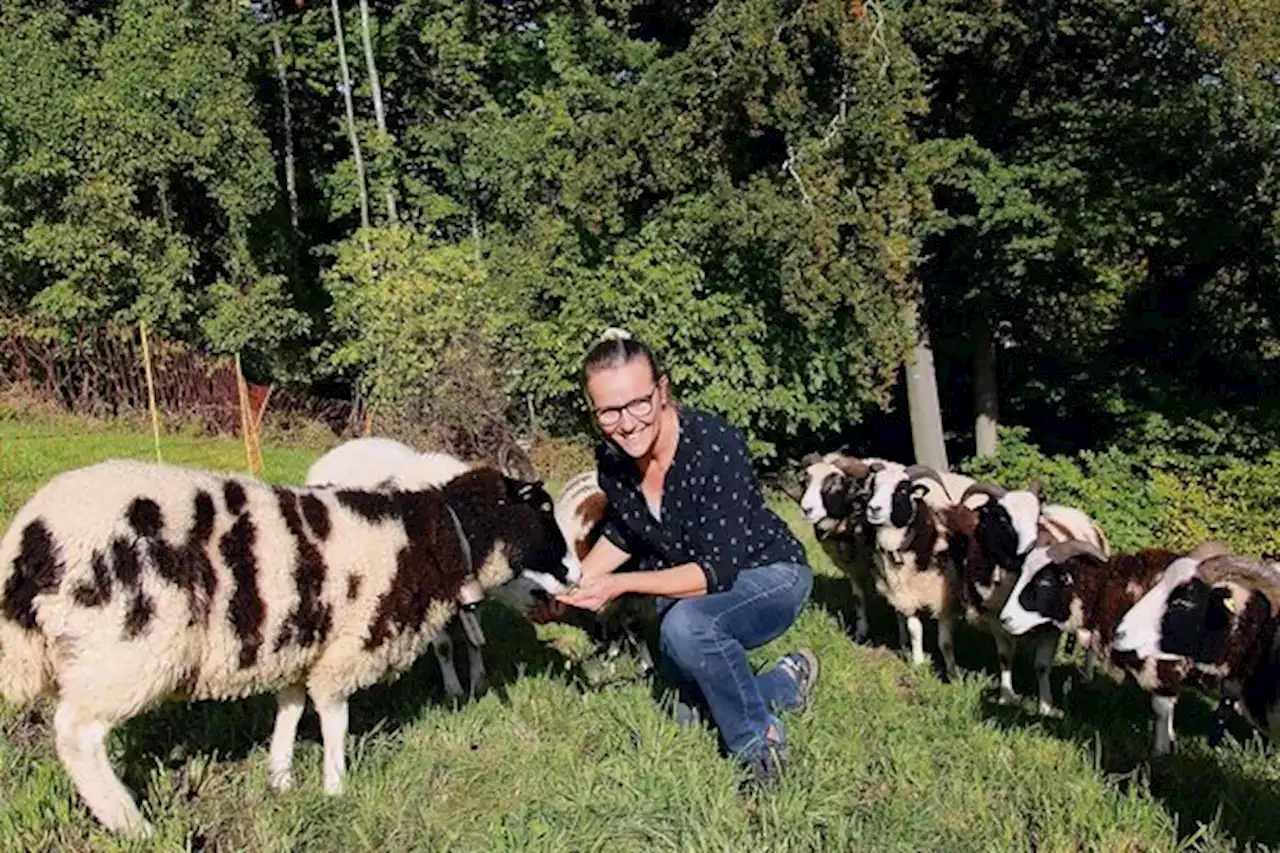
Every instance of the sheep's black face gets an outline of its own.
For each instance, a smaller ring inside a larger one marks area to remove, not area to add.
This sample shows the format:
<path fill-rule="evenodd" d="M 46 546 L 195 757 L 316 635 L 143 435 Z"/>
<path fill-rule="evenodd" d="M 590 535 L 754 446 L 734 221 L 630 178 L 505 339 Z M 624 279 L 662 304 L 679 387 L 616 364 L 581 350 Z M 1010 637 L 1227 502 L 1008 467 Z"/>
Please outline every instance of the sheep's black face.
<path fill-rule="evenodd" d="M 1198 663 L 1218 663 L 1224 659 L 1229 645 L 1233 619 L 1229 603 L 1231 593 L 1229 589 L 1211 586 L 1198 577 L 1174 587 L 1168 597 L 1164 611 L 1160 619 L 1160 647 L 1165 653 L 1182 656 Z"/>
<path fill-rule="evenodd" d="M 841 520 L 865 514 L 866 504 L 866 497 L 863 493 L 862 483 L 853 478 L 838 472 L 827 474 L 820 487 L 820 491 L 823 505 L 828 517 Z"/>
<path fill-rule="evenodd" d="M 1074 577 L 1068 565 L 1053 563 L 1047 563 L 1030 578 L 1019 594 L 1017 601 L 1019 606 L 1028 613 L 1039 615 L 1061 625 L 1066 623 L 1070 616 L 1071 603 L 1075 596 Z"/>
<path fill-rule="evenodd" d="M 547 576 L 562 586 L 575 580 L 573 569 L 576 564 L 567 542 L 555 518 L 553 501 L 541 482 L 519 480 L 503 475 L 507 501 L 510 510 L 502 527 L 502 537 L 513 572 Z"/>
<path fill-rule="evenodd" d="M 891 506 L 890 521 L 893 526 L 899 528 L 906 528 L 914 518 L 915 510 L 916 494 L 913 483 L 909 480 L 902 480 L 894 489 Z"/>
<path fill-rule="evenodd" d="M 978 519 L 977 533 L 983 549 L 993 566 L 1017 572 L 1021 565 L 1017 548 L 1018 544 L 1018 535 L 1008 510 L 995 500 L 989 500 L 977 509 Z"/>

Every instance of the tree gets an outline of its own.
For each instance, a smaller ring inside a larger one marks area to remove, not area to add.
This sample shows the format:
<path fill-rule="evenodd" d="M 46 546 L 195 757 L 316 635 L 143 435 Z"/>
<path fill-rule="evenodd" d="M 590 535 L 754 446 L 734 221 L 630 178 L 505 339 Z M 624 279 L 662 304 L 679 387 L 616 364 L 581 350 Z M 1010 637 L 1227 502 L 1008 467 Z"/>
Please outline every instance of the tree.
<path fill-rule="evenodd" d="M 361 227 L 366 230 L 370 226 L 368 193 L 364 162 L 356 126 L 353 99 L 353 87 L 346 56 L 341 13 L 337 0 L 330 0 L 341 75 L 341 86 L 346 112 L 346 124 L 357 174 L 360 207 Z"/>
<path fill-rule="evenodd" d="M 361 26 L 363 46 L 375 110 L 375 120 L 383 145 L 389 139 L 382 95 L 382 89 L 375 59 L 371 33 L 368 0 L 360 0 Z M 387 209 L 388 219 L 394 224 L 399 221 L 393 189 L 390 183 L 384 183 L 383 191 Z"/>

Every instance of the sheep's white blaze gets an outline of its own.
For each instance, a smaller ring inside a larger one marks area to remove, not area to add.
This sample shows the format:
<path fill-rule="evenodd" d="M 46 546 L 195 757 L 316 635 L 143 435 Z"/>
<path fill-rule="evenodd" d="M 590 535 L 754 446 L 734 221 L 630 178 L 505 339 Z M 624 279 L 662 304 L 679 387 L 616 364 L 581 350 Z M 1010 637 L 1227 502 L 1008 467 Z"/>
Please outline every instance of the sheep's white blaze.
<path fill-rule="evenodd" d="M 1040 547 L 1031 551 L 1025 559 L 1019 576 L 1000 614 L 1001 626 L 1014 636 L 1023 634 L 1041 625 L 1049 623 L 1050 619 L 1042 614 L 1030 612 L 1018 603 L 1022 592 L 1038 572 L 1050 563 L 1047 554 L 1047 547 Z"/>
<path fill-rule="evenodd" d="M 1181 657 L 1165 653 L 1161 647 L 1160 625 L 1170 595 L 1177 586 L 1191 579 L 1200 562 L 1196 559 L 1183 557 L 1170 564 L 1165 570 L 1158 581 L 1124 616 L 1118 626 L 1111 644 L 1115 651 L 1136 653 L 1140 659 L 1173 660 Z"/>
<path fill-rule="evenodd" d="M 833 475 L 842 476 L 835 466 L 827 462 L 817 462 L 807 468 L 806 473 L 807 479 L 806 488 L 802 497 L 800 505 L 805 519 L 811 523 L 817 523 L 827 518 L 827 514 L 822 495 L 822 487 L 828 476 Z"/>
<path fill-rule="evenodd" d="M 1039 533 L 1040 502 L 1033 493 L 1025 491 L 1010 492 L 1000 499 L 1000 503 L 1009 514 L 1017 539 L 1017 554 L 1027 553 L 1033 546 Z"/>
<path fill-rule="evenodd" d="M 871 484 L 871 497 L 868 503 L 867 512 L 867 521 L 873 525 L 881 526 L 889 523 L 891 517 L 893 497 L 898 484 L 908 479 L 902 470 L 887 469 L 878 472 L 873 476 Z"/>

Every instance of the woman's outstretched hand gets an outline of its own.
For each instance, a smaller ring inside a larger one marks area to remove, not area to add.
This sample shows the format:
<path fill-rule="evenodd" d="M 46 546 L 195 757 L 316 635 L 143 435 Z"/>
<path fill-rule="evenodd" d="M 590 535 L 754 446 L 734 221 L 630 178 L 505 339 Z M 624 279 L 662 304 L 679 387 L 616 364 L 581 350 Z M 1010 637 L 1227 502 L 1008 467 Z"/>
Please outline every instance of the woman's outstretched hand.
<path fill-rule="evenodd" d="M 625 592 L 622 578 L 612 573 L 585 578 L 574 592 L 557 596 L 555 600 L 566 605 L 592 611 L 600 611 L 619 595 Z"/>

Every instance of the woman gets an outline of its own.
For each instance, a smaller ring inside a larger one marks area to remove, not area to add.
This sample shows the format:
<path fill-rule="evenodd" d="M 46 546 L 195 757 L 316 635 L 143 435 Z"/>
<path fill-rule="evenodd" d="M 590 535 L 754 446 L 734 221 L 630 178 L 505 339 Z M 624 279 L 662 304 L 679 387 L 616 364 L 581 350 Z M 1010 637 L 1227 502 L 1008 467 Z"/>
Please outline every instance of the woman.
<path fill-rule="evenodd" d="M 649 346 L 613 329 L 586 355 L 582 379 L 597 422 L 606 439 L 597 448 L 597 475 L 610 504 L 603 536 L 582 562 L 582 582 L 576 591 L 548 604 L 536 618 L 544 621 L 564 616 L 564 605 L 598 611 L 622 593 L 655 595 L 661 620 L 659 647 L 662 669 L 679 690 L 678 721 L 692 723 L 700 709 L 710 712 L 727 751 L 747 764 L 760 784 L 774 784 L 787 764 L 786 741 L 775 711 L 808 707 L 818 672 L 818 660 L 809 649 L 786 655 L 772 668 L 757 675 L 751 669 L 746 652 L 778 637 L 794 623 L 810 594 L 813 580 L 802 545 L 766 504 L 742 433 L 714 415 L 671 403 L 668 379 Z M 641 571 L 614 572 L 634 555 Z"/>

